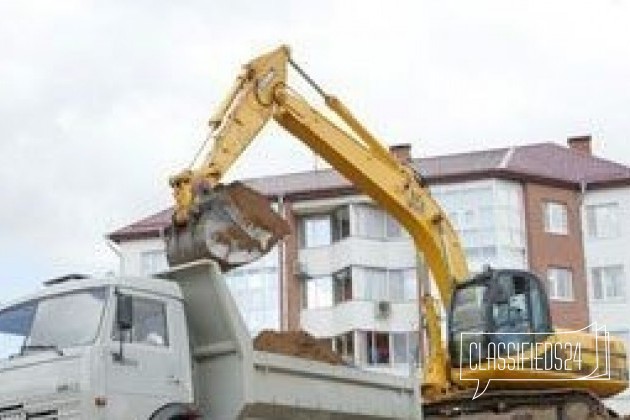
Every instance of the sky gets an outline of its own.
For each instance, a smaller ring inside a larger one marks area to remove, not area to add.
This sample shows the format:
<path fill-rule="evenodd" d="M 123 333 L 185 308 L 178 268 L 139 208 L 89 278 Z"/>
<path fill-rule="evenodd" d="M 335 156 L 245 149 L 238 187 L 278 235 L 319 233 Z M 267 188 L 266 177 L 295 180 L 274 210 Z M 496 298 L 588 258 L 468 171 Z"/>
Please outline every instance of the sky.
<path fill-rule="evenodd" d="M 411 143 L 416 157 L 546 141 L 564 143 L 567 136 L 592 134 L 595 154 L 629 165 L 630 101 L 630 2 L 623 0 L 511 0 L 370 1 L 358 0 L 304 2 L 279 0 L 271 2 L 233 0 L 175 1 L 0 0 L 0 254 L 0 303 L 36 289 L 45 279 L 73 272 L 100 274 L 117 271 L 118 259 L 105 242 L 105 234 L 171 205 L 168 177 L 188 165 L 206 134 L 206 121 L 246 61 L 281 44 L 290 44 L 294 58 L 325 90 L 338 96 L 386 144 Z M 231 170 L 230 179 L 299 171 L 322 167 L 312 153 L 271 123 Z M 322 103 L 313 93 L 305 96 L 316 105 Z M 305 88 L 298 80 L 290 84 Z"/>

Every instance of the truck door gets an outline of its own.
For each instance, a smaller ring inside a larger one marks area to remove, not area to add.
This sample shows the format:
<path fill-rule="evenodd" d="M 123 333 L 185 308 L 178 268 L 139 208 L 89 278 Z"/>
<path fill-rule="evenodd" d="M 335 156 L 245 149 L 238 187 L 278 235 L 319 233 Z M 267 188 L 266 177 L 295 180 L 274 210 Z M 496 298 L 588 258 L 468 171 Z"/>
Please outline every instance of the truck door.
<path fill-rule="evenodd" d="M 108 398 L 108 418 L 127 419 L 149 419 L 152 413 L 169 403 L 190 401 L 189 380 L 185 378 L 177 347 L 179 332 L 174 329 L 172 319 L 182 315 L 173 304 L 176 302 L 132 292 L 124 292 L 132 297 L 132 321 L 130 330 L 119 331 L 115 321 L 111 336 L 110 351 L 112 357 L 107 357 L 106 382 Z M 122 339 L 122 357 L 119 353 Z"/>

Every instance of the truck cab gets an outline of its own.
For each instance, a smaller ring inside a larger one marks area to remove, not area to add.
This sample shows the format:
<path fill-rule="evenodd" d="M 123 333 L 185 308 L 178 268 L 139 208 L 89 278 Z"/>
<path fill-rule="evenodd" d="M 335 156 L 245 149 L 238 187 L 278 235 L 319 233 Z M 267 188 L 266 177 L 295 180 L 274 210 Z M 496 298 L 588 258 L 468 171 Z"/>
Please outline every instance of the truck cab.
<path fill-rule="evenodd" d="M 70 279 L 54 282 L 38 293 L 0 307 L 0 420 L 70 418 L 88 419 L 155 420 L 196 418 L 221 419 L 245 419 L 346 418 L 358 419 L 417 418 L 420 412 L 417 377 L 404 378 L 362 371 L 349 366 L 335 365 L 255 350 L 249 333 L 216 263 L 209 261 L 200 261 L 172 269 L 155 279 L 140 278 Z"/>
<path fill-rule="evenodd" d="M 161 280 L 138 278 L 116 278 L 94 279 L 73 277 L 53 282 L 38 293 L 0 307 L 0 418 L 21 419 L 57 418 L 128 419 L 149 419 L 165 407 L 181 406 L 193 402 L 188 333 L 182 297 L 178 285 Z M 127 312 L 127 326 L 118 318 L 122 312 Z M 126 305 L 123 311 L 116 306 Z"/>

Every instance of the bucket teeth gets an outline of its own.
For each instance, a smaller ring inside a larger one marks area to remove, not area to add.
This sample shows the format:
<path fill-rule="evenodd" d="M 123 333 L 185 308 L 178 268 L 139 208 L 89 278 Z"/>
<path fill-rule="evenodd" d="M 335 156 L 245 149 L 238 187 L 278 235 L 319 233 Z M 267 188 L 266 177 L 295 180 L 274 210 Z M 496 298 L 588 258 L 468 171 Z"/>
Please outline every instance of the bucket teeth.
<path fill-rule="evenodd" d="M 195 209 L 191 212 L 188 224 L 184 226 L 171 226 L 167 232 L 167 257 L 169 265 L 173 266 L 203 259 L 210 259 L 216 261 L 224 271 L 255 261 L 270 251 L 278 241 L 289 233 L 289 225 L 272 208 L 269 202 L 264 196 L 241 183 L 236 182 L 228 185 L 220 185 L 198 199 Z"/>

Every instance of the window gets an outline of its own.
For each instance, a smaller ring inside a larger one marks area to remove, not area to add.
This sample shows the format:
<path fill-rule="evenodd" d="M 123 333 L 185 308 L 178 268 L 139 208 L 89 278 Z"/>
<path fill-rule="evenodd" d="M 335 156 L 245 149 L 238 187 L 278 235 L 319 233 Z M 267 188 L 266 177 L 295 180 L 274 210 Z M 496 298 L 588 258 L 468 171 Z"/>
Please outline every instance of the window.
<path fill-rule="evenodd" d="M 372 205 L 358 205 L 354 206 L 357 220 L 357 235 L 363 237 L 378 239 L 395 239 L 403 237 L 405 231 L 400 224 L 391 216 L 387 214 L 382 210 Z"/>
<path fill-rule="evenodd" d="M 278 329 L 280 325 L 280 285 L 280 276 L 278 247 L 274 247 L 270 252 L 260 259 L 229 271 L 225 275 L 225 281 L 250 333 L 255 337 L 262 329 Z"/>
<path fill-rule="evenodd" d="M 279 271 L 277 267 L 270 265 L 260 265 L 262 260 L 229 271 L 225 276 L 226 282 L 242 316 L 250 332 L 255 336 L 261 329 L 277 329 L 279 325 Z M 278 253 L 274 251 L 274 258 L 263 262 L 263 264 L 277 264 Z"/>
<path fill-rule="evenodd" d="M 386 300 L 388 291 L 387 282 L 387 273 L 385 269 L 365 267 L 361 268 L 363 276 L 362 276 L 364 283 L 364 293 L 363 298 L 367 300 L 372 300 L 376 301 L 381 300 Z"/>
<path fill-rule="evenodd" d="M 621 298 L 625 297 L 625 286 L 624 288 L 625 278 L 624 267 L 621 265 L 613 265 L 611 266 L 596 267 L 592 269 L 593 298 L 597 300 L 603 300 Z"/>
<path fill-rule="evenodd" d="M 334 350 L 341 355 L 344 362 L 350 364 L 354 363 L 354 333 L 355 332 L 351 331 L 343 335 L 339 336 L 334 339 Z"/>
<path fill-rule="evenodd" d="M 411 300 L 417 300 L 417 282 L 415 269 L 402 269 L 388 270 L 380 268 L 352 266 L 338 271 L 329 276 L 320 276 L 306 279 L 302 290 L 303 308 L 310 309 L 314 308 L 327 307 L 351 300 L 386 301 L 401 302 Z"/>
<path fill-rule="evenodd" d="M 471 260 L 478 260 L 483 263 L 487 264 L 496 259 L 497 255 L 497 246 L 486 246 L 484 247 L 469 247 L 465 248 L 466 256 Z"/>
<path fill-rule="evenodd" d="M 404 294 L 405 300 L 418 300 L 418 284 L 419 280 L 415 269 L 408 269 L 403 271 L 404 273 Z"/>
<path fill-rule="evenodd" d="M 393 363 L 398 363 L 400 364 L 408 362 L 408 355 L 409 351 L 408 344 L 408 333 L 391 333 Z"/>
<path fill-rule="evenodd" d="M 385 238 L 385 213 L 371 205 L 357 205 L 356 208 L 358 235 L 364 237 L 379 239 Z"/>
<path fill-rule="evenodd" d="M 164 271 L 168 268 L 165 251 L 163 250 L 154 250 L 142 252 L 140 256 L 141 262 L 141 275 L 148 276 L 152 275 L 161 271 Z"/>
<path fill-rule="evenodd" d="M 357 345 L 359 348 L 360 363 L 368 365 L 386 366 L 402 365 L 416 360 L 418 349 L 418 333 L 414 331 L 410 332 L 398 332 L 392 333 L 372 331 L 363 331 L 358 333 L 358 338 Z"/>
<path fill-rule="evenodd" d="M 300 244 L 302 248 L 308 248 L 326 246 L 350 236 L 350 212 L 348 206 L 342 206 L 329 213 L 303 216 L 300 221 Z"/>
<path fill-rule="evenodd" d="M 352 270 L 349 268 L 345 268 L 333 274 L 334 300 L 334 304 L 352 300 Z"/>
<path fill-rule="evenodd" d="M 606 204 L 590 205 L 586 207 L 587 225 L 587 233 L 590 238 L 611 238 L 618 237 L 620 233 L 619 218 L 619 207 L 617 203 L 610 203 Z"/>
<path fill-rule="evenodd" d="M 303 304 L 304 308 L 311 309 L 329 307 L 333 305 L 333 295 L 332 278 L 329 276 L 322 277 L 310 278 L 305 281 L 303 289 Z"/>
<path fill-rule="evenodd" d="M 332 215 L 332 241 L 338 241 L 349 236 L 350 236 L 350 215 L 348 206 L 344 206 L 335 210 Z"/>
<path fill-rule="evenodd" d="M 19 354 L 26 339 L 29 335 L 36 308 L 36 302 L 17 305 L 0 312 L 0 361 L 9 358 L 13 355 Z"/>
<path fill-rule="evenodd" d="M 554 202 L 544 202 L 544 224 L 545 232 L 549 233 L 566 235 L 568 232 L 568 222 L 567 207 L 565 204 Z"/>
<path fill-rule="evenodd" d="M 7 308 L 0 312 L 0 360 L 4 359 L 27 350 L 24 346 L 30 347 L 36 351 L 38 346 L 50 346 L 57 347 L 62 350 L 66 348 L 90 344 L 96 339 L 107 297 L 106 288 L 97 288 L 48 297 L 23 303 Z"/>
<path fill-rule="evenodd" d="M 390 363 L 390 338 L 388 333 L 372 332 L 367 332 L 367 360 L 369 365 L 381 365 Z"/>
<path fill-rule="evenodd" d="M 417 283 L 415 269 L 399 269 L 389 270 L 381 268 L 367 267 L 353 267 L 356 274 L 354 281 L 356 285 L 355 291 L 357 299 L 376 301 L 393 301 L 398 302 L 406 300 L 417 300 Z"/>
<path fill-rule="evenodd" d="M 134 296 L 132 301 L 133 323 L 131 331 L 125 331 L 125 335 L 122 340 L 126 342 L 154 346 L 168 346 L 166 308 L 164 303 L 156 300 Z M 115 340 L 119 340 L 120 335 L 120 331 L 115 330 L 113 335 Z"/>
<path fill-rule="evenodd" d="M 327 214 L 325 215 L 321 215 L 307 216 L 303 217 L 301 227 L 302 227 L 301 242 L 302 247 L 307 248 L 330 245 L 332 243 L 331 216 Z"/>
<path fill-rule="evenodd" d="M 396 219 L 389 215 L 386 215 L 385 218 L 386 228 L 386 234 L 387 238 L 396 239 L 394 238 L 399 238 L 403 236 L 403 229 Z"/>
<path fill-rule="evenodd" d="M 473 272 L 482 271 L 485 265 L 498 266 L 509 268 L 523 268 L 527 267 L 526 252 L 526 239 L 522 193 L 522 187 L 515 182 L 494 180 L 481 183 L 476 182 L 437 186 L 431 186 L 432 194 L 447 212 L 454 227 L 460 236 L 461 241 L 468 258 L 470 267 Z M 542 206 L 541 224 L 543 224 L 545 210 Z"/>
<path fill-rule="evenodd" d="M 572 300 L 573 298 L 572 271 L 570 269 L 555 267 L 550 267 L 547 271 L 549 299 Z"/>
<path fill-rule="evenodd" d="M 405 299 L 404 293 L 405 287 L 404 270 L 392 270 L 388 272 L 388 299 L 392 301 L 401 301 Z"/>

